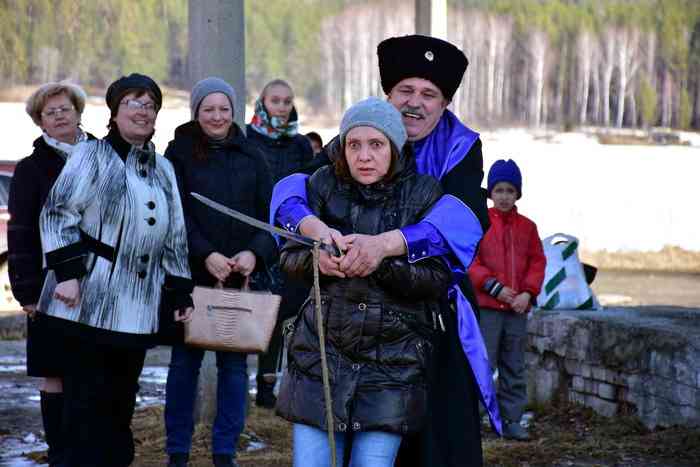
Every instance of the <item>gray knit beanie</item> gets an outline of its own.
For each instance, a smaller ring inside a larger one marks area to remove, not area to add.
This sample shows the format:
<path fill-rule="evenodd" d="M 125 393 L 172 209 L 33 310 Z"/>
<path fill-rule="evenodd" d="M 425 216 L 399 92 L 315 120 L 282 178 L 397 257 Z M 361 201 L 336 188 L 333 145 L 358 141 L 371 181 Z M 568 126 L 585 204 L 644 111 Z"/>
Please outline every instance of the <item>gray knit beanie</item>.
<path fill-rule="evenodd" d="M 192 89 L 190 96 L 190 100 L 191 116 L 192 120 L 196 120 L 197 112 L 202 100 L 210 94 L 218 92 L 225 94 L 228 98 L 234 111 L 235 108 L 236 100 L 235 92 L 232 86 L 223 79 L 216 77 L 208 77 L 197 82 Z"/>
<path fill-rule="evenodd" d="M 401 151 L 407 139 L 407 135 L 400 112 L 392 105 L 386 101 L 375 97 L 370 97 L 351 106 L 345 113 L 342 119 L 340 129 L 340 134 L 341 144 L 345 145 L 345 138 L 348 132 L 352 129 L 359 126 L 367 126 L 372 127 L 380 131 Z"/>

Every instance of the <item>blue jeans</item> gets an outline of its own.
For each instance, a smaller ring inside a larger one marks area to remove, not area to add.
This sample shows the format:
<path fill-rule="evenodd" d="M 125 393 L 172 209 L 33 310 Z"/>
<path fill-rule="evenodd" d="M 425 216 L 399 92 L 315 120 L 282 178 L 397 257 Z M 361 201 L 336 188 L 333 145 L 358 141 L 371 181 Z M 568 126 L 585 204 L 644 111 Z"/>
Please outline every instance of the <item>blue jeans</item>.
<path fill-rule="evenodd" d="M 171 359 L 166 386 L 165 424 L 167 433 L 166 450 L 167 454 L 189 453 L 194 426 L 193 412 L 197 390 L 198 376 L 205 350 L 175 344 L 172 349 Z M 217 374 L 217 410 L 212 431 L 212 454 L 234 455 L 240 434 L 244 428 L 248 378 L 246 354 L 227 352 L 216 352 Z"/>
<path fill-rule="evenodd" d="M 375 431 L 356 432 L 353 439 L 349 467 L 393 467 L 402 438 L 397 434 Z M 330 463 L 330 450 L 327 432 L 314 427 L 298 423 L 293 425 L 293 458 L 295 467 L 328 467 Z M 341 467 L 343 463 L 343 455 L 346 438 L 345 433 L 335 432 L 335 439 L 337 460 L 337 467 Z"/>

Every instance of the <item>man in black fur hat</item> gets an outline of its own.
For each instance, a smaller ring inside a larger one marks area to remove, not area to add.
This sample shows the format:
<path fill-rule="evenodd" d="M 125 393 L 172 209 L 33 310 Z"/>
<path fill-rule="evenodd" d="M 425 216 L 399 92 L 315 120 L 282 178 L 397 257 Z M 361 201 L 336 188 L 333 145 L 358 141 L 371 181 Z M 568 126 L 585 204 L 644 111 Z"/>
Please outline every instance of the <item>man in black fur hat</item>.
<path fill-rule="evenodd" d="M 486 197 L 481 185 L 483 177 L 483 160 L 479 135 L 462 124 L 447 107 L 460 84 L 468 62 L 463 52 L 448 42 L 420 34 L 386 39 L 377 48 L 382 87 L 388 99 L 400 112 L 413 148 L 418 172 L 431 175 L 439 180 L 446 194 L 420 223 L 374 236 L 355 234 L 343 236 L 329 229 L 308 208 L 305 201 L 305 175 L 293 175 L 279 182 L 273 194 L 271 214 L 278 224 L 316 238 L 329 238 L 348 250 L 342 261 L 335 262 L 324 256 L 320 265 L 323 274 L 341 277 L 363 277 L 372 273 L 385 258 L 405 256 L 412 262 L 431 256 L 443 256 L 449 261 L 455 273 L 455 283 L 444 300 L 436 325 L 440 330 L 435 337 L 431 370 L 429 402 L 431 414 L 420 437 L 404 439 L 397 466 L 478 466 L 483 464 L 478 403 L 480 397 L 487 408 L 494 428 L 501 430 L 488 360 L 476 319 L 478 311 L 472 287 L 465 272 L 474 257 L 478 243 L 488 226 Z M 333 140 L 309 171 L 334 157 L 336 151 Z"/>

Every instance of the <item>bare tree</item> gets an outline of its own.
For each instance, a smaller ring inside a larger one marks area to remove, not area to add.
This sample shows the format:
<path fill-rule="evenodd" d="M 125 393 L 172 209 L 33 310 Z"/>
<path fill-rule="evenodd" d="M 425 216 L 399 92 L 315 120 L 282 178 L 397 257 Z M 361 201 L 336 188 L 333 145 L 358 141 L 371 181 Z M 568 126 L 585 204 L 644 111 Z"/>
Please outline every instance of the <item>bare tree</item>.
<path fill-rule="evenodd" d="M 680 119 L 681 91 L 688 90 L 696 121 L 700 122 L 700 80 L 695 80 L 691 71 L 683 68 L 683 45 L 691 40 L 687 29 L 679 33 L 689 37 L 675 38 L 676 28 L 664 33 L 657 27 L 647 28 L 631 19 L 624 28 L 616 18 L 603 18 L 572 33 L 570 26 L 539 26 L 536 18 L 529 20 L 470 2 L 450 2 L 448 13 L 448 40 L 462 49 L 468 57 L 470 65 L 462 84 L 453 98 L 452 107 L 460 116 L 486 123 L 510 121 L 523 122 L 537 126 L 551 122 L 608 125 L 638 125 L 641 121 L 640 85 L 637 75 L 647 75 L 658 99 L 659 118 L 664 125 L 672 125 Z M 329 111 L 338 113 L 358 99 L 382 93 L 376 55 L 376 45 L 386 37 L 414 33 L 414 2 L 410 0 L 393 1 L 378 0 L 373 2 L 348 2 L 338 14 L 322 19 L 320 32 L 322 99 Z M 552 31 L 560 35 L 556 43 L 551 42 Z M 662 52 L 670 47 L 673 53 Z"/>
<path fill-rule="evenodd" d="M 599 124 L 610 125 L 610 92 L 613 73 L 615 66 L 615 58 L 616 40 L 617 34 L 615 28 L 609 27 L 604 32 L 601 38 L 603 54 L 600 65 L 601 71 L 599 76 L 600 80 L 602 120 L 598 121 Z"/>
<path fill-rule="evenodd" d="M 670 127 L 672 123 L 673 111 L 673 102 L 674 80 L 671 70 L 666 66 L 663 71 L 661 87 L 661 104 L 660 108 L 661 114 L 661 125 L 663 126 Z"/>
<path fill-rule="evenodd" d="M 512 18 L 501 16 L 492 16 L 490 22 L 491 28 L 489 39 L 493 49 L 493 62 L 492 75 L 493 87 L 492 91 L 493 99 L 493 106 L 490 114 L 497 118 L 502 118 L 505 112 L 504 104 L 506 76 L 506 69 L 510 47 L 508 43 L 512 40 L 513 26 L 513 22 Z"/>
<path fill-rule="evenodd" d="M 530 82 L 529 103 L 528 113 L 530 123 L 539 126 L 542 122 L 542 113 L 544 105 L 545 95 L 545 86 L 546 76 L 545 72 L 546 62 L 546 56 L 549 44 L 546 33 L 538 30 L 530 33 L 528 44 L 528 51 L 531 58 L 531 65 L 529 72 L 531 78 Z"/>
<path fill-rule="evenodd" d="M 587 121 L 589 93 L 591 85 L 591 79 L 593 64 L 594 40 L 593 36 L 589 31 L 583 30 L 578 35 L 576 48 L 577 52 L 578 78 L 577 82 L 578 86 L 576 94 L 576 105 L 578 109 L 578 122 L 584 125 Z"/>
<path fill-rule="evenodd" d="M 631 28 L 624 28 L 617 31 L 617 45 L 616 49 L 617 63 L 617 68 L 619 72 L 618 87 L 618 98 L 615 125 L 618 129 L 622 127 L 624 114 L 628 83 L 634 76 L 640 63 L 638 55 L 639 41 L 639 30 Z"/>

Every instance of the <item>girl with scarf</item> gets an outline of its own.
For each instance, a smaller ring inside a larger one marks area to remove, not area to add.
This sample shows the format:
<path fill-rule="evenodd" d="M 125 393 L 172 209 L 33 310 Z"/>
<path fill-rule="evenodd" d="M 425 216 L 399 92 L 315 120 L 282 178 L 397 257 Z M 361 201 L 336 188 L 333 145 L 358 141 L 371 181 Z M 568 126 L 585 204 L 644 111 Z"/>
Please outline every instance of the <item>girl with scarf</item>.
<path fill-rule="evenodd" d="M 294 103 L 294 95 L 291 86 L 284 80 L 276 79 L 266 84 L 255 104 L 255 113 L 247 129 L 248 140 L 262 153 L 271 173 L 273 184 L 291 174 L 305 170 L 304 167 L 312 161 L 314 155 L 313 150 L 307 138 L 298 133 L 299 125 L 298 116 Z M 272 409 L 276 401 L 273 391 L 276 381 L 276 366 L 281 343 L 281 324 L 285 319 L 294 316 L 308 293 L 308 288 L 302 282 L 288 278 L 280 271 L 276 263 L 271 269 L 273 291 L 283 296 L 278 316 L 278 321 L 267 353 L 260 356 L 258 366 L 256 405 Z"/>
<path fill-rule="evenodd" d="M 82 131 L 80 127 L 81 116 L 85 106 L 86 93 L 75 84 L 50 82 L 41 86 L 27 99 L 26 112 L 42 131 L 42 135 L 33 142 L 34 150 L 31 155 L 19 161 L 15 169 L 10 188 L 8 203 L 10 218 L 8 222 L 8 256 L 9 276 L 13 293 L 28 316 L 27 327 L 27 375 L 44 378 L 40 390 L 41 411 L 50 467 L 61 464 L 63 457 L 63 438 L 61 431 L 63 404 L 63 340 L 60 335 L 48 331 L 46 315 L 35 313 L 45 274 L 42 264 L 42 250 L 39 229 L 39 215 L 49 193 L 64 165 L 78 143 L 95 137 Z"/>

